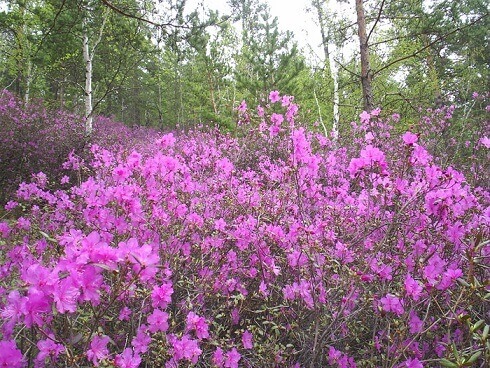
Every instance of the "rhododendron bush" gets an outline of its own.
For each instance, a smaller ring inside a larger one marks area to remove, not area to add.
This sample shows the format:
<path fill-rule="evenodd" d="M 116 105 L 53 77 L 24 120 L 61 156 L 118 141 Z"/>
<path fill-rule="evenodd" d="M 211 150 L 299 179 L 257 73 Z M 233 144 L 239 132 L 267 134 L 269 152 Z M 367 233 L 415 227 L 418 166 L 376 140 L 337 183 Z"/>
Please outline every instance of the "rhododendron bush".
<path fill-rule="evenodd" d="M 161 135 L 136 149 L 95 146 L 84 160 L 72 154 L 63 168 L 80 172 L 81 184 L 64 181 L 64 189 L 51 190 L 50 178 L 39 172 L 30 183 L 21 184 L 0 224 L 1 316 L 0 366 L 69 367 L 95 366 L 106 367 L 383 367 L 484 366 L 489 360 L 489 231 L 490 213 L 488 188 L 469 187 L 462 173 L 451 167 L 440 167 L 413 131 L 397 135 L 390 131 L 398 116 L 381 118 L 379 110 L 362 114 L 348 142 L 334 142 L 299 125 L 294 119 L 298 108 L 291 97 L 272 92 L 268 104 L 251 112 L 243 102 L 239 108 L 241 133 L 233 137 L 214 131 L 198 130 L 187 133 Z M 480 156 L 488 158 L 488 147 L 479 143 Z"/>
<path fill-rule="evenodd" d="M 93 134 L 89 137 L 85 136 L 84 122 L 80 117 L 62 110 L 50 110 L 43 106 L 42 101 L 36 100 L 27 105 L 8 91 L 2 90 L 0 94 L 0 188 L 0 203 L 5 203 L 22 181 L 29 180 L 32 173 L 41 171 L 49 176 L 51 181 L 58 181 L 65 175 L 62 164 L 69 154 L 84 155 L 87 147 L 92 143 L 96 143 L 105 147 L 113 149 L 121 148 L 122 141 L 126 146 L 137 147 L 143 141 L 147 142 L 149 136 L 156 134 L 153 130 L 146 128 L 128 127 L 123 124 L 101 116 L 95 117 Z M 76 175 L 71 178 L 76 180 Z"/>

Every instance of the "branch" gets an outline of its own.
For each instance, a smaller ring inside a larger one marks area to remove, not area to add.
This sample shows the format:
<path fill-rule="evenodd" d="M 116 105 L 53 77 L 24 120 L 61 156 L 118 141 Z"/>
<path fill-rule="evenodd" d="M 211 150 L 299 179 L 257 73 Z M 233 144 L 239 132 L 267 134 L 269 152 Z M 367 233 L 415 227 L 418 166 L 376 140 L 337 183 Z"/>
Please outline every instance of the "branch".
<path fill-rule="evenodd" d="M 489 15 L 488 13 L 461 27 L 459 27 L 437 38 L 433 41 L 420 49 L 411 54 L 397 59 L 389 63 L 372 73 L 373 77 L 378 74 L 382 71 L 400 62 L 416 56 L 425 50 L 444 39 L 451 35 L 469 27 L 477 23 Z"/>
<path fill-rule="evenodd" d="M 170 23 L 158 23 L 146 18 L 133 14 L 128 13 L 122 9 L 121 9 L 108 0 L 101 0 L 103 4 L 107 6 L 109 8 L 117 13 L 126 17 L 132 18 L 145 23 L 158 27 L 162 28 L 169 27 L 185 29 L 190 29 L 193 27 L 186 25 L 181 25 Z"/>
<path fill-rule="evenodd" d="M 108 12 L 105 12 L 104 11 L 102 24 L 99 30 L 98 38 L 97 39 L 94 43 L 91 52 L 91 56 L 89 56 L 93 59 L 95 52 L 95 51 L 97 47 L 101 41 L 103 36 L 103 34 L 108 16 Z"/>
<path fill-rule="evenodd" d="M 382 0 L 377 17 L 376 18 L 375 22 L 368 35 L 366 41 L 366 43 L 369 43 L 369 40 L 373 32 L 377 25 L 380 20 L 384 5 L 385 1 L 386 0 Z"/>
<path fill-rule="evenodd" d="M 352 71 L 345 66 L 341 63 L 338 60 L 334 59 L 335 63 L 339 65 L 341 68 L 345 70 L 352 75 L 359 78 L 361 77 L 360 75 Z"/>
<path fill-rule="evenodd" d="M 46 40 L 46 39 L 51 33 L 53 31 L 57 21 L 63 10 L 65 5 L 66 0 L 63 0 L 56 14 L 50 27 L 44 35 L 39 44 L 33 56 L 35 58 L 40 51 L 42 46 Z"/>

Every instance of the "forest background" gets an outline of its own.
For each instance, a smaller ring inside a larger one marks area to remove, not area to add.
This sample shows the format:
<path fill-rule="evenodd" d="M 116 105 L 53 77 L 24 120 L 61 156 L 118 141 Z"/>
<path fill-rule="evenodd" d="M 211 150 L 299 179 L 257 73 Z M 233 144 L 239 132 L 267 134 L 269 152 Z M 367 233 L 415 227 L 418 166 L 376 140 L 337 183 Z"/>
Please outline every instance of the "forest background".
<path fill-rule="evenodd" d="M 281 31 L 266 2 L 258 0 L 229 0 L 230 14 L 222 14 L 205 8 L 206 3 L 191 9 L 186 1 L 88 0 L 75 1 L 57 0 L 3 0 L 0 15 L 0 87 L 12 91 L 26 102 L 34 98 L 42 98 L 47 105 L 79 113 L 89 119 L 96 115 L 110 116 L 129 125 L 145 125 L 159 128 L 192 127 L 201 124 L 217 124 L 224 129 L 233 129 L 237 107 L 244 98 L 250 106 L 255 106 L 273 90 L 297 97 L 303 122 L 318 122 L 324 131 L 340 130 L 340 134 L 348 134 L 351 120 L 362 111 L 379 107 L 384 111 L 401 113 L 401 126 L 408 126 L 420 117 L 420 108 L 455 104 L 464 116 L 474 103 L 473 93 L 486 91 L 489 80 L 489 32 L 488 3 L 484 0 L 444 1 L 327 1 L 311 0 L 308 5 L 311 21 L 317 24 L 322 44 L 299 48 L 292 33 Z M 365 82 L 370 83 L 369 102 L 365 101 Z M 324 53 L 319 57 L 310 51 L 319 47 Z M 357 45 L 358 52 L 352 53 L 352 45 Z M 351 14 L 357 14 L 353 23 Z M 360 33 L 364 38 L 359 44 Z"/>
<path fill-rule="evenodd" d="M 0 0 L 0 367 L 191 367 L 392 367 L 401 368 L 490 366 L 490 226 L 489 21 L 487 0 L 432 1 L 406 0 L 309 1 L 308 13 L 318 29 L 320 44 L 298 46 L 293 33 L 281 30 L 267 3 L 259 0 L 228 0 L 229 15 L 181 0 Z"/>

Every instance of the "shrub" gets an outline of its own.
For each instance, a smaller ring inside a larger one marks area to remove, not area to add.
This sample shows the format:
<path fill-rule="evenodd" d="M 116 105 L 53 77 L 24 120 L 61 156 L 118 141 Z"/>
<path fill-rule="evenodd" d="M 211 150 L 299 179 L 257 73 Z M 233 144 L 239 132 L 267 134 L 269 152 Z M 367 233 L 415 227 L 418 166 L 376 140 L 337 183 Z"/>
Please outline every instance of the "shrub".
<path fill-rule="evenodd" d="M 215 131 L 195 131 L 180 135 L 167 134 L 140 146 L 140 152 L 93 147 L 83 166 L 94 175 L 67 190 L 50 191 L 42 176 L 18 189 L 16 202 L 10 202 L 7 209 L 24 208 L 17 220 L 0 222 L 1 272 L 2 348 L 7 352 L 0 364 L 12 366 L 101 366 L 136 367 L 141 365 L 173 367 L 362 367 L 484 366 L 489 360 L 488 334 L 489 256 L 489 197 L 487 189 L 472 190 L 458 170 L 439 166 L 414 133 L 393 134 L 390 128 L 393 117 L 382 119 L 377 111 L 362 114 L 350 141 L 342 145 L 300 127 L 294 118 L 298 107 L 287 98 L 279 99 L 274 93 L 274 103 L 254 113 L 241 106 L 243 133 L 234 138 Z"/>
<path fill-rule="evenodd" d="M 32 174 L 41 171 L 48 175 L 51 180 L 60 179 L 62 171 L 61 165 L 66 159 L 71 151 L 77 152 L 82 150 L 85 144 L 83 122 L 75 115 L 62 111 L 51 112 L 45 109 L 40 101 L 36 101 L 25 106 L 22 101 L 4 89 L 0 94 L 0 185 L 2 189 L 0 197 L 0 203 L 4 203 L 8 196 L 15 192 L 15 188 L 23 181 L 30 181 Z"/>

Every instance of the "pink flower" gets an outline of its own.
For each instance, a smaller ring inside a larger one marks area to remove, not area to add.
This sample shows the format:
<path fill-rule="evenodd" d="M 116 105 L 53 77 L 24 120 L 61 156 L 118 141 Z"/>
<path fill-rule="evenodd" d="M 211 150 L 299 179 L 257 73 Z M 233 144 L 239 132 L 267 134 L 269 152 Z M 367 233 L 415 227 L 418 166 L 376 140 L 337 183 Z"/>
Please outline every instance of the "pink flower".
<path fill-rule="evenodd" d="M 361 122 L 361 123 L 365 123 L 369 122 L 371 116 L 368 112 L 364 111 L 359 115 Z"/>
<path fill-rule="evenodd" d="M 90 301 L 94 306 L 99 304 L 100 300 L 100 287 L 103 281 L 101 271 L 93 266 L 87 266 L 84 270 L 79 279 L 81 283 L 82 295 L 82 300 L 86 301 Z"/>
<path fill-rule="evenodd" d="M 414 147 L 414 149 L 411 160 L 412 163 L 417 163 L 421 165 L 426 165 L 431 159 L 431 155 L 422 147 L 418 145 Z"/>
<path fill-rule="evenodd" d="M 423 330 L 423 321 L 421 320 L 420 319 L 416 313 L 412 311 L 410 314 L 409 319 L 408 326 L 409 324 L 409 329 L 410 333 L 414 334 L 419 333 Z"/>
<path fill-rule="evenodd" d="M 422 368 L 425 366 L 416 358 L 412 359 L 410 358 L 403 363 L 405 367 L 410 368 Z"/>
<path fill-rule="evenodd" d="M 173 359 L 176 361 L 182 360 L 184 359 L 189 361 L 194 364 L 196 364 L 203 350 L 200 349 L 197 341 L 190 338 L 189 335 L 184 335 L 181 339 L 177 339 L 173 334 L 168 336 L 169 341 L 173 348 Z"/>
<path fill-rule="evenodd" d="M 5 305 L 4 309 L 0 312 L 1 317 L 7 319 L 11 319 L 15 323 L 20 315 L 21 315 L 22 311 L 21 311 L 24 300 L 21 296 L 18 290 L 14 290 L 9 293 L 7 298 L 8 302 Z"/>
<path fill-rule="evenodd" d="M 53 293 L 54 302 L 59 313 L 63 313 L 67 312 L 74 313 L 77 307 L 77 300 L 80 294 L 79 290 L 76 286 L 75 288 L 72 278 L 65 278 L 57 284 Z"/>
<path fill-rule="evenodd" d="M 220 347 L 217 347 L 217 348 L 213 354 L 212 360 L 213 364 L 219 368 L 222 368 L 224 363 L 224 359 L 225 359 L 223 351 Z"/>
<path fill-rule="evenodd" d="M 462 270 L 460 269 L 447 269 L 449 270 L 445 271 L 443 275 L 440 283 L 435 287 L 439 290 L 445 290 L 449 288 L 454 284 L 455 280 L 462 276 L 463 274 Z"/>
<path fill-rule="evenodd" d="M 187 319 L 187 323 L 186 330 L 188 331 L 195 330 L 196 334 L 196 336 L 200 339 L 204 339 L 209 338 L 208 326 L 204 318 L 199 316 L 193 312 L 192 311 L 188 313 Z"/>
<path fill-rule="evenodd" d="M 97 368 L 99 365 L 99 361 L 104 359 L 108 357 L 109 352 L 107 348 L 107 345 L 110 340 L 108 336 L 95 336 L 92 340 L 90 345 L 90 349 L 86 353 L 87 357 Z"/>
<path fill-rule="evenodd" d="M 242 335 L 242 343 L 245 349 L 253 349 L 253 342 L 252 340 L 253 336 L 247 329 Z"/>
<path fill-rule="evenodd" d="M 227 368 L 238 368 L 238 362 L 240 361 L 241 357 L 241 356 L 236 349 L 237 348 L 233 348 L 232 350 L 227 353 L 224 362 L 224 367 Z"/>
<path fill-rule="evenodd" d="M 423 288 L 420 284 L 419 282 L 412 278 L 413 277 L 409 274 L 408 274 L 405 279 L 404 284 L 406 292 L 406 294 L 412 298 L 413 300 L 418 301 L 423 290 Z"/>
<path fill-rule="evenodd" d="M 163 135 L 161 138 L 156 141 L 156 143 L 159 147 L 164 148 L 173 147 L 176 141 L 176 139 L 173 134 L 174 133 L 170 133 Z"/>
<path fill-rule="evenodd" d="M 242 101 L 238 107 L 237 109 L 240 113 L 244 113 L 247 109 L 247 105 L 245 100 L 242 100 Z"/>
<path fill-rule="evenodd" d="M 260 117 L 264 117 L 265 113 L 264 108 L 261 106 L 257 106 L 257 115 Z"/>
<path fill-rule="evenodd" d="M 51 334 L 48 339 L 38 341 L 37 346 L 39 350 L 36 360 L 44 363 L 46 358 L 56 359 L 60 353 L 64 352 L 65 348 L 62 344 L 57 344 L 54 340 L 54 336 Z"/>
<path fill-rule="evenodd" d="M 129 318 L 132 313 L 131 309 L 125 306 L 125 307 L 122 308 L 119 314 L 118 319 L 122 321 L 128 320 L 131 318 Z"/>
<path fill-rule="evenodd" d="M 269 99 L 272 103 L 276 103 L 276 102 L 280 101 L 280 96 L 278 91 L 277 90 L 275 91 L 271 91 L 269 95 Z"/>
<path fill-rule="evenodd" d="M 365 140 L 369 145 L 374 139 L 374 134 L 373 136 L 372 132 L 367 132 L 365 135 Z"/>
<path fill-rule="evenodd" d="M 284 116 L 281 114 L 273 113 L 270 118 L 272 123 L 276 126 L 280 126 L 281 124 L 284 120 Z"/>
<path fill-rule="evenodd" d="M 167 331 L 168 327 L 169 327 L 168 322 L 168 313 L 162 311 L 158 309 L 155 309 L 152 314 L 148 317 L 149 331 L 153 333 L 160 331 L 164 332 Z"/>
<path fill-rule="evenodd" d="M 403 134 L 402 138 L 405 144 L 409 145 L 413 145 L 418 141 L 418 137 L 417 135 L 410 132 L 405 132 L 407 133 Z"/>
<path fill-rule="evenodd" d="M 127 167 L 120 165 L 119 165 L 114 169 L 113 174 L 113 179 L 117 182 L 123 181 L 128 178 L 131 174 L 131 172 Z"/>
<path fill-rule="evenodd" d="M 15 341 L 0 341 L 0 367 L 13 368 L 19 368 L 24 366 L 24 360 L 21 351 L 17 349 Z"/>
<path fill-rule="evenodd" d="M 151 341 L 151 337 L 146 333 L 147 328 L 145 325 L 141 325 L 138 329 L 136 336 L 133 339 L 131 343 L 136 353 L 143 353 L 147 352 L 148 348 L 149 345 Z"/>
<path fill-rule="evenodd" d="M 151 295 L 152 301 L 152 306 L 155 308 L 161 307 L 162 308 L 166 308 L 167 306 L 171 301 L 171 296 L 173 293 L 173 289 L 172 284 L 170 281 L 166 283 L 163 283 L 160 287 L 156 286 L 154 287 Z"/>
<path fill-rule="evenodd" d="M 391 294 L 388 294 L 380 300 L 382 305 L 383 310 L 387 312 L 392 312 L 398 315 L 400 315 L 404 313 L 404 309 L 402 305 L 401 300 L 397 297 Z"/>
<path fill-rule="evenodd" d="M 282 98 L 282 106 L 284 107 L 288 106 L 291 102 L 292 100 L 292 96 L 290 96 L 284 95 Z"/>
<path fill-rule="evenodd" d="M 25 316 L 24 321 L 27 327 L 31 327 L 33 324 L 38 325 L 42 325 L 44 321 L 43 315 L 48 313 L 50 310 L 50 305 L 48 299 L 45 294 L 35 288 L 31 287 L 29 290 L 28 295 L 23 301 L 22 306 L 22 312 Z"/>
<path fill-rule="evenodd" d="M 480 143 L 487 148 L 490 149 L 490 138 L 489 138 L 485 136 L 480 139 Z"/>
<path fill-rule="evenodd" d="M 141 362 L 141 359 L 138 353 L 133 353 L 132 349 L 131 348 L 127 348 L 122 352 L 124 353 L 116 355 L 115 360 L 114 362 L 117 367 L 124 368 L 138 368 Z"/>

